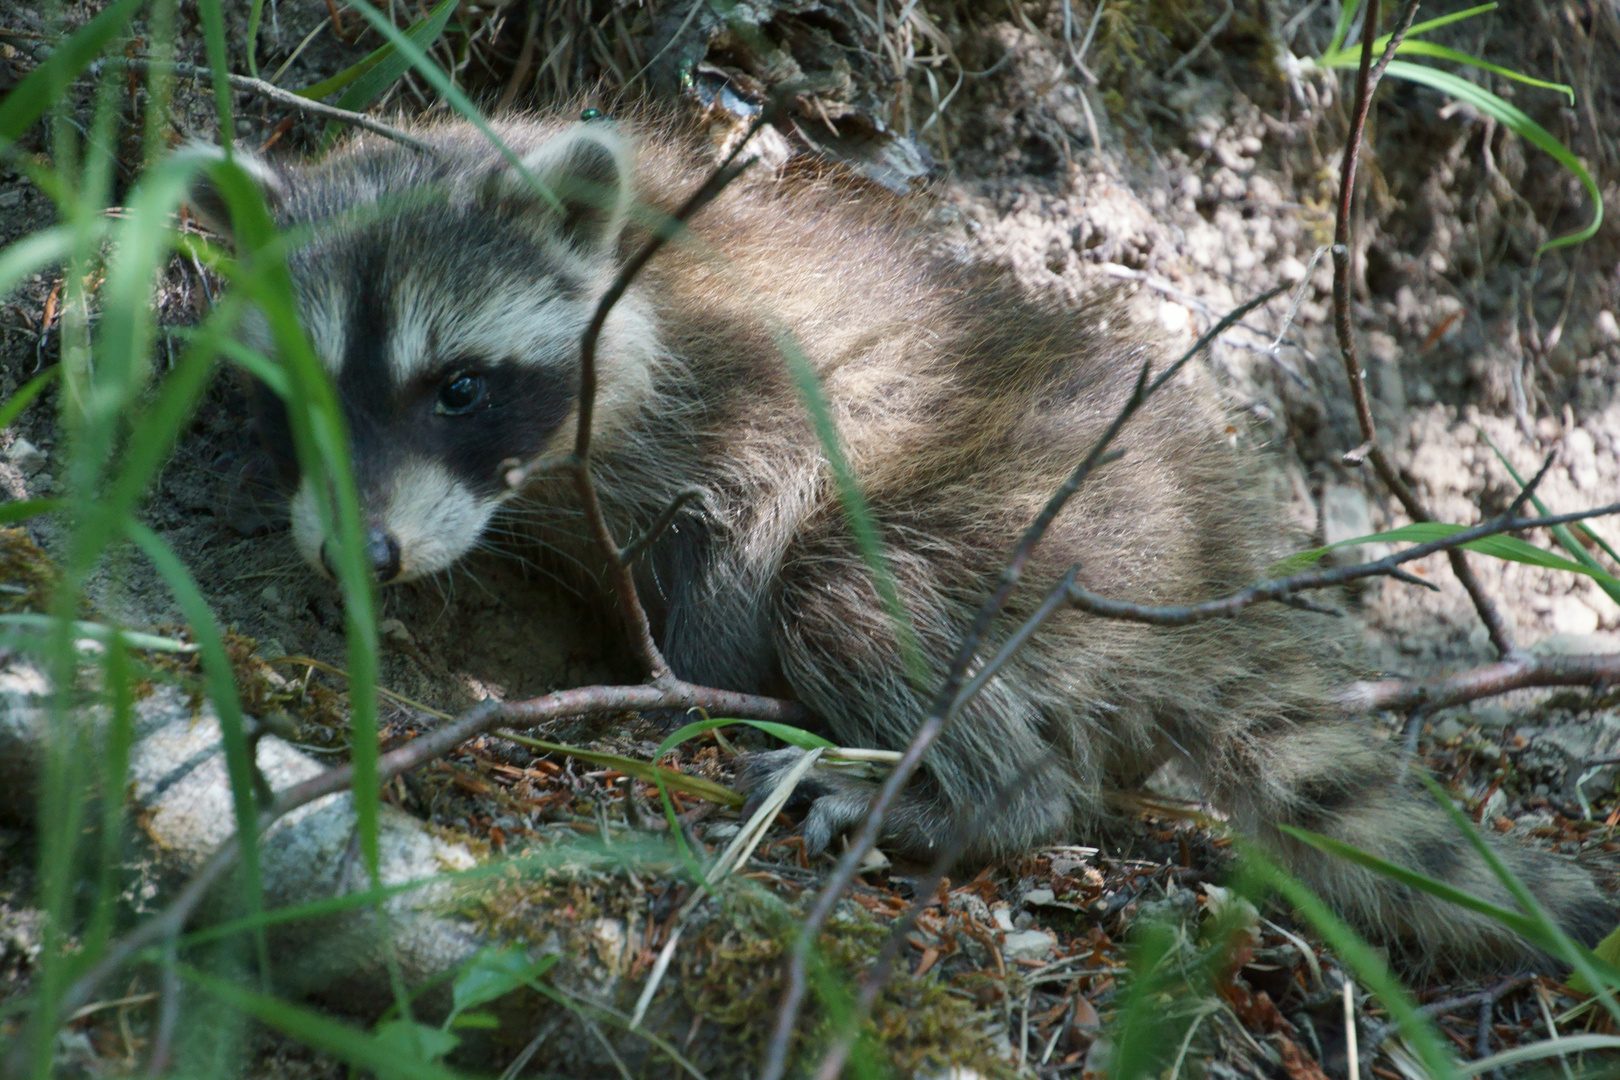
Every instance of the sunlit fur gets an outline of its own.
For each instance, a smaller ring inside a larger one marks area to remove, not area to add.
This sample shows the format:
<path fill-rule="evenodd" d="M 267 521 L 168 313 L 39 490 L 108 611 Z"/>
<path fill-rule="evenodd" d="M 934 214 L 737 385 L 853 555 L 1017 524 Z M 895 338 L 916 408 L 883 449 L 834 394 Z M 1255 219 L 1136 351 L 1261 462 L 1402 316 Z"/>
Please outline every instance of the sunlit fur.
<path fill-rule="evenodd" d="M 704 684 L 797 696 L 845 746 L 904 747 L 965 629 L 1028 521 L 1120 408 L 1143 361 L 1165 364 L 1157 346 L 1104 298 L 1073 309 L 1030 298 L 1002 275 L 943 257 L 909 204 L 838 176 L 802 169 L 788 176 L 745 176 L 691 222 L 698 242 L 672 244 L 639 276 L 602 337 L 594 469 L 612 526 L 622 539 L 643 530 L 683 487 L 704 492 L 635 566 L 661 644 L 678 675 Z M 1354 673 L 1327 619 L 1274 604 L 1228 619 L 1171 630 L 1059 611 L 949 726 L 885 826 L 890 847 L 926 859 L 957 825 L 1011 789 L 1010 810 L 979 830 L 968 857 L 983 860 L 1086 834 L 1105 817 L 1108 793 L 1179 760 L 1218 804 L 1351 919 L 1413 959 L 1514 963 L 1536 954 L 1496 924 L 1284 838 L 1279 824 L 1314 829 L 1508 907 L 1512 899 L 1424 791 L 1401 776 L 1375 723 L 1339 712 L 1333 691 Z M 515 359 L 537 378 L 574 377 L 578 335 L 607 281 L 646 235 L 647 208 L 669 210 L 702 181 L 713 160 L 707 144 L 656 115 L 592 129 L 612 211 L 576 234 L 466 125 L 421 128 L 433 158 L 365 135 L 322 164 L 282 170 L 272 187 L 282 220 L 295 223 L 380 205 L 431 180 L 448 207 L 437 218 L 387 217 L 392 232 L 367 242 L 408 262 L 381 279 L 338 239 L 323 239 L 292 259 L 311 335 L 342 389 L 354 343 L 350 297 L 368 272 L 396 327 L 375 389 L 350 379 L 346 395 L 385 394 L 469 351 Z M 1089 590 L 1136 603 L 1188 603 L 1256 581 L 1290 543 L 1262 459 L 1230 438 L 1228 417 L 1191 374 L 1167 386 L 1117 440 L 1124 458 L 1094 474 L 1043 540 L 982 655 L 990 655 L 1072 564 Z M 513 505 L 402 447 L 375 440 L 358 466 L 368 515 L 398 535 L 410 574 L 436 571 L 473 547 L 494 513 L 582 566 L 598 566 L 566 481 L 542 474 Z M 928 670 L 912 679 L 777 341 L 787 331 L 810 362 L 875 520 Z M 1573 935 L 1592 942 L 1613 920 L 1589 877 L 1564 860 L 1508 845 L 1501 853 Z M 579 125 L 547 116 L 498 125 L 501 136 L 563 190 Z M 818 848 L 862 817 L 874 790 L 864 782 L 815 773 L 805 835 Z M 469 227 L 496 219 L 495 247 L 465 258 L 441 217 Z M 300 547 L 318 562 L 318 519 L 304 494 L 294 503 Z M 525 457 L 570 445 L 571 412 Z M 754 760 L 748 778 L 767 783 L 792 753 Z M 502 262 L 499 235 L 535 253 L 533 266 Z M 633 147 L 637 207 L 621 233 Z"/>

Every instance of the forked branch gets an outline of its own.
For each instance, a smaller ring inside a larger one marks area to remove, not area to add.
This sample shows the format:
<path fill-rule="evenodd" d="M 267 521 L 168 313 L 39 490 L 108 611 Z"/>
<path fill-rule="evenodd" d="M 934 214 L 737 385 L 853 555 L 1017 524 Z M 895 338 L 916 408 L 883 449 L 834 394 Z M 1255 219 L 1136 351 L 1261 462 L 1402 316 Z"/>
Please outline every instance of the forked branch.
<path fill-rule="evenodd" d="M 1351 255 L 1351 223 L 1357 167 L 1371 101 L 1378 80 L 1413 21 L 1418 4 L 1413 0 L 1406 0 L 1386 48 L 1375 69 L 1373 62 L 1373 44 L 1380 18 L 1380 0 L 1367 0 L 1354 104 L 1341 167 L 1341 187 L 1336 209 L 1335 234 L 1332 255 L 1334 270 L 1333 294 L 1335 331 L 1364 443 L 1345 457 L 1354 464 L 1365 458 L 1415 523 L 1435 520 L 1402 478 L 1381 448 L 1352 332 L 1350 304 Z M 1499 653 L 1505 657 L 1517 649 L 1499 611 L 1470 567 L 1462 550 L 1452 549 L 1447 554 L 1454 574 L 1467 592 Z"/>
<path fill-rule="evenodd" d="M 886 814 L 948 722 L 965 706 L 982 683 L 975 683 L 967 693 L 963 684 L 988 629 L 1013 592 L 1030 557 L 1062 509 L 1097 467 L 1115 458 L 1108 450 L 1113 439 L 1149 398 L 1216 337 L 1253 310 L 1288 289 L 1284 284 L 1233 310 L 1202 335 L 1187 352 L 1149 383 L 1150 365 L 1143 366 L 1129 399 L 1063 485 L 1053 494 L 1015 546 L 990 597 L 981 606 L 963 639 L 927 716 L 920 723 L 899 762 L 890 773 L 862 823 L 861 830 L 850 843 L 805 920 L 791 955 L 787 985 L 772 1035 L 762 1080 L 781 1080 L 786 1070 L 788 1049 L 807 990 L 808 961 L 816 940 L 837 902 L 880 837 Z"/>

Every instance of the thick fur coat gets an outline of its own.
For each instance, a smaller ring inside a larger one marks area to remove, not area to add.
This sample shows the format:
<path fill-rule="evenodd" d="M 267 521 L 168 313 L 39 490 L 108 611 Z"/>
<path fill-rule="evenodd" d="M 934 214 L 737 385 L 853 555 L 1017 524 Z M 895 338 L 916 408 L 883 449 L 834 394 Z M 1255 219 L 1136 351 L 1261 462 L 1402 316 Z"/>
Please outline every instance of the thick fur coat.
<path fill-rule="evenodd" d="M 645 529 L 682 488 L 702 491 L 634 567 L 660 644 L 677 675 L 700 684 L 797 697 L 841 744 L 898 749 L 908 743 L 965 629 L 1025 526 L 1122 406 L 1144 361 L 1168 361 L 1105 300 L 1075 310 L 1030 298 L 1003 275 L 948 259 L 903 202 L 828 175 L 744 176 L 691 221 L 692 236 L 665 247 L 615 309 L 603 337 L 593 466 L 606 512 L 621 539 Z M 622 261 L 712 167 L 707 148 L 659 118 L 608 124 L 539 116 L 495 127 L 549 197 L 467 124 L 418 128 L 428 154 L 365 135 L 316 165 L 254 167 L 280 224 L 312 230 L 290 259 L 303 321 L 344 402 L 378 574 L 401 579 L 438 572 L 473 547 L 494 518 L 516 518 L 539 540 L 587 562 L 594 558 L 566 482 L 542 476 L 516 494 L 504 488 L 505 468 L 571 445 L 581 331 Z M 1272 604 L 1185 628 L 1159 628 L 1059 611 L 946 729 L 886 827 L 889 846 L 926 859 L 961 821 L 1011 790 L 1011 807 L 979 830 L 968 856 L 988 859 L 1083 835 L 1106 816 L 1109 796 L 1175 759 L 1202 782 L 1212 799 L 1351 920 L 1416 958 L 1516 962 L 1534 953 L 1497 924 L 1308 848 L 1279 832 L 1281 824 L 1316 830 L 1508 908 L 1513 901 L 1424 790 L 1402 777 L 1376 725 L 1334 704 L 1349 670 L 1323 617 Z M 1204 601 L 1264 577 L 1287 535 L 1261 461 L 1234 445 L 1222 410 L 1191 376 L 1168 384 L 1117 439 L 1123 458 L 1095 472 L 1047 534 L 983 654 L 988 656 L 1072 564 L 1092 592 L 1146 604 Z M 783 355 L 785 341 L 811 364 L 882 539 L 928 671 L 910 673 Z M 1519 846 L 1501 853 L 1574 936 L 1591 943 L 1614 922 L 1603 896 L 1573 864 Z M 862 817 L 875 789 L 829 772 L 811 774 L 805 836 L 818 849 Z M 298 544 L 318 567 L 327 542 L 308 483 L 292 499 Z M 750 777 L 764 783 L 792 752 L 755 760 Z"/>

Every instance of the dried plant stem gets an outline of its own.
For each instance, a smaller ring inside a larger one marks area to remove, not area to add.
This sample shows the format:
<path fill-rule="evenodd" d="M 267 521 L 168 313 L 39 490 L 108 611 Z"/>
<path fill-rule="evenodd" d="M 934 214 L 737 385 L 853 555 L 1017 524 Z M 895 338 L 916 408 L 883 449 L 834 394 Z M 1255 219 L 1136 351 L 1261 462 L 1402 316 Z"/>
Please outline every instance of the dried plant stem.
<path fill-rule="evenodd" d="M 1620 654 L 1537 657 L 1522 653 L 1494 663 L 1441 678 L 1421 681 L 1383 680 L 1354 682 L 1342 692 L 1340 699 L 1347 709 L 1366 710 L 1437 709 L 1527 688 L 1570 686 L 1597 686 L 1620 683 Z"/>
<path fill-rule="evenodd" d="M 597 392 L 596 350 L 606 318 L 644 266 L 685 223 L 752 163 L 752 158 L 738 166 L 732 161 L 747 141 L 746 137 L 708 178 L 646 242 L 622 268 L 610 287 L 602 296 L 582 338 L 580 385 L 575 448 L 565 467 L 571 472 L 588 528 L 606 562 L 605 570 L 632 645 L 654 684 L 672 683 L 675 678 L 652 636 L 650 623 L 635 587 L 632 572 L 607 523 L 589 468 L 594 408 Z"/>
<path fill-rule="evenodd" d="M 795 703 L 714 689 L 676 681 L 668 685 L 598 686 L 569 690 L 515 703 L 484 700 L 454 722 L 380 756 L 376 767 L 380 784 L 449 753 L 471 739 L 505 725 L 532 727 L 545 722 L 585 715 L 653 709 L 703 709 L 714 714 L 797 724 L 808 721 L 807 711 Z M 178 935 L 203 899 L 234 865 L 240 850 L 235 837 L 222 844 L 165 909 L 110 946 L 98 964 L 69 987 L 58 1006 L 58 1015 L 69 1015 L 89 1001 L 103 982 L 144 949 Z M 343 764 L 278 793 L 272 806 L 259 815 L 258 827 L 261 832 L 283 816 L 318 799 L 352 789 L 353 766 Z M 17 1046 L 30 1045 L 25 1038 Z"/>
<path fill-rule="evenodd" d="M 432 151 L 428 144 L 403 131 L 380 122 L 364 114 L 350 111 L 309 99 L 260 79 L 230 73 L 227 77 L 233 89 L 251 93 L 304 113 L 326 117 L 373 132 L 423 153 Z M 181 63 L 165 62 L 139 58 L 123 58 L 108 61 L 138 71 L 157 69 L 171 72 L 179 77 L 199 81 L 208 81 L 213 79 L 212 69 Z"/>
<path fill-rule="evenodd" d="M 1452 553 L 1465 543 L 1496 535 L 1557 526 L 1581 520 L 1620 513 L 1620 502 L 1590 510 L 1538 518 L 1501 517 L 1443 538 L 1423 543 L 1378 560 L 1324 571 L 1312 571 L 1260 582 L 1218 599 L 1190 605 L 1141 605 L 1101 597 L 1073 583 L 1068 588 L 1069 601 L 1080 609 L 1097 616 L 1162 626 L 1182 626 L 1215 618 L 1228 618 L 1255 604 L 1267 601 L 1278 601 L 1297 592 L 1325 588 L 1371 577 L 1389 575 L 1396 566 L 1440 552 Z"/>
<path fill-rule="evenodd" d="M 1340 198 L 1337 203 L 1332 257 L 1334 269 L 1334 326 L 1364 443 L 1346 457 L 1353 462 L 1365 457 L 1414 522 L 1430 522 L 1434 519 L 1399 474 L 1378 443 L 1377 432 L 1352 333 L 1350 308 L 1351 222 L 1357 165 L 1373 92 L 1378 79 L 1415 17 L 1417 3 L 1412 0 L 1405 2 L 1389 42 L 1375 70 L 1373 63 L 1373 42 L 1380 16 L 1380 0 L 1368 0 L 1362 35 L 1362 45 L 1351 124 L 1342 161 Z M 1515 652 L 1517 647 L 1501 615 L 1460 550 L 1450 550 L 1447 555 L 1454 574 L 1466 590 L 1499 653 L 1505 657 Z"/>
<path fill-rule="evenodd" d="M 1187 352 L 1149 384 L 1150 365 L 1143 366 L 1129 399 L 1072 474 L 1052 496 L 1016 544 L 990 597 L 984 602 L 966 632 L 928 715 L 921 721 L 902 756 L 880 790 L 856 835 L 818 896 L 795 943 L 790 962 L 787 985 L 777 1015 L 761 1080 L 780 1080 L 785 1073 L 790 1042 L 807 990 L 808 961 L 817 937 L 836 904 L 881 836 L 885 816 L 946 724 L 972 697 L 961 692 L 967 672 L 977 655 L 982 639 L 1018 584 L 1025 565 L 1059 513 L 1096 467 L 1112 459 L 1107 447 L 1143 404 L 1212 340 L 1251 311 L 1286 290 L 1284 284 L 1233 310 L 1202 335 Z"/>

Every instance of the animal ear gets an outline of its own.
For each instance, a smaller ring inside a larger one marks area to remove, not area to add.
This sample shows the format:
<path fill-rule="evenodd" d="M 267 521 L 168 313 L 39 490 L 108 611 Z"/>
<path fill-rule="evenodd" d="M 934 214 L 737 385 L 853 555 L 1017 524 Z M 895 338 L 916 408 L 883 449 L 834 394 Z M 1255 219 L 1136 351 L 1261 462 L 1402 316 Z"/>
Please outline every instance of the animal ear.
<path fill-rule="evenodd" d="M 202 164 L 186 200 L 187 207 L 212 231 L 234 242 L 236 235 L 228 198 L 220 189 L 210 166 L 227 158 L 222 147 L 204 143 L 192 143 L 177 153 L 196 157 Z M 230 156 L 258 189 L 272 215 L 284 201 L 286 193 L 286 179 L 277 169 L 252 153 L 236 148 Z"/>
<path fill-rule="evenodd" d="M 585 253 L 604 253 L 616 245 L 626 221 L 633 195 L 634 152 L 630 143 L 610 127 L 598 121 L 574 124 L 527 153 L 521 161 L 530 174 L 545 190 L 536 193 L 526 177 L 513 168 L 503 171 L 502 186 L 508 194 L 518 189 L 529 193 L 540 208 L 560 215 L 561 231 L 568 242 Z"/>

